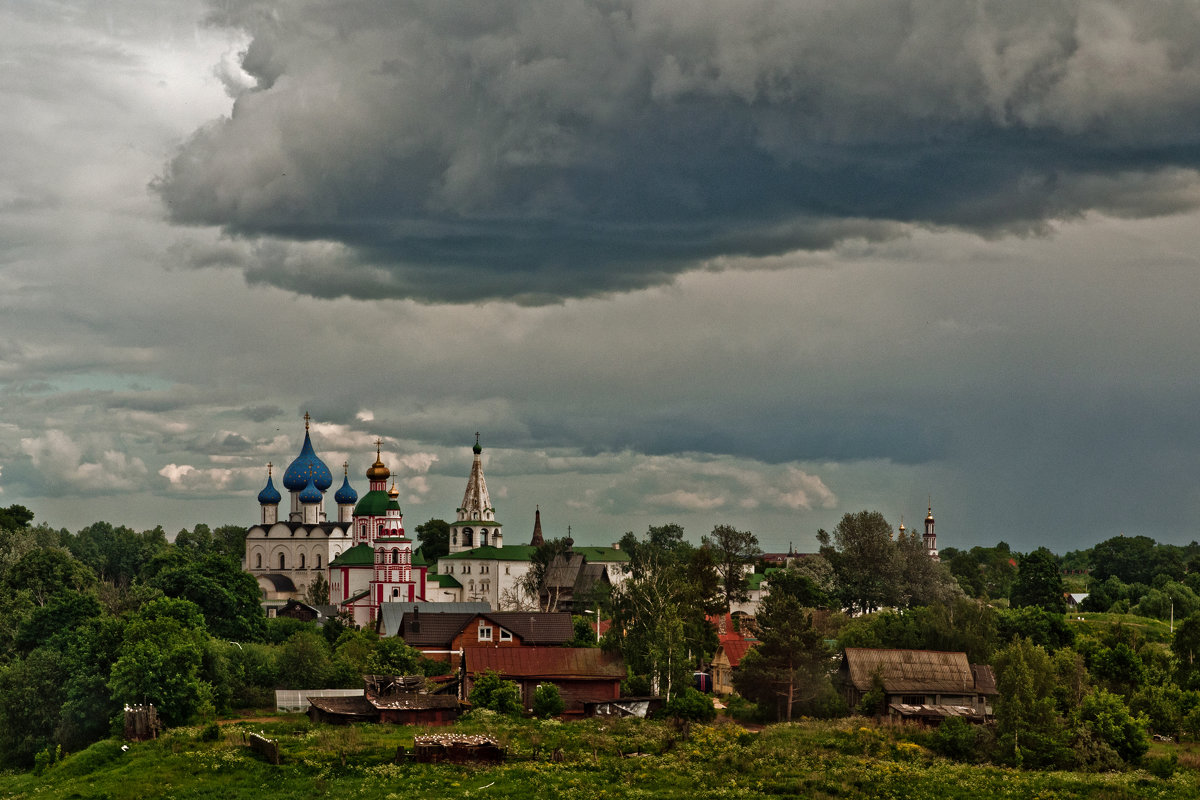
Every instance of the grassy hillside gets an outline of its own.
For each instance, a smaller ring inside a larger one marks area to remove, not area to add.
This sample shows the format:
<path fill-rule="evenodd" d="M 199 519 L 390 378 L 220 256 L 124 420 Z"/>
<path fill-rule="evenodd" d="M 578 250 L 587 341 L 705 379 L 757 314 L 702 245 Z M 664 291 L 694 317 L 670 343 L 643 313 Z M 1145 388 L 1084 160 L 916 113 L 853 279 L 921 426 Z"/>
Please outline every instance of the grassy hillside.
<path fill-rule="evenodd" d="M 1077 634 L 1098 636 L 1102 634 L 1115 624 L 1132 629 L 1140 633 L 1146 641 L 1170 644 L 1173 636 L 1169 623 L 1161 620 L 1129 614 L 1086 612 L 1072 612 L 1067 614 L 1068 624 L 1075 628 Z M 1176 620 L 1177 626 L 1180 620 Z"/>
<path fill-rule="evenodd" d="M 225 726 L 216 742 L 202 741 L 201 729 L 175 729 L 156 741 L 133 745 L 124 753 L 118 741 L 104 741 L 47 769 L 42 775 L 0 775 L 0 798 L 131 798 L 337 798 L 542 798 L 753 798 L 787 796 L 818 798 L 1032 798 L 1193 798 L 1200 795 L 1200 772 L 1182 768 L 1166 779 L 1140 770 L 1114 774 L 1036 773 L 952 763 L 932 754 L 921 743 L 929 734 L 910 728 L 879 728 L 854 720 L 774 725 L 754 734 L 733 725 L 696 728 L 686 740 L 666 724 L 633 720 L 571 723 L 512 721 L 487 716 L 458 724 L 456 730 L 494 734 L 510 749 L 509 763 L 494 768 L 391 763 L 398 746 L 410 747 L 419 729 L 383 726 L 311 727 L 306 720 Z M 281 741 L 283 764 L 274 768 L 242 746 L 243 732 L 261 730 Z M 564 761 L 554 764 L 550 754 L 560 748 Z"/>

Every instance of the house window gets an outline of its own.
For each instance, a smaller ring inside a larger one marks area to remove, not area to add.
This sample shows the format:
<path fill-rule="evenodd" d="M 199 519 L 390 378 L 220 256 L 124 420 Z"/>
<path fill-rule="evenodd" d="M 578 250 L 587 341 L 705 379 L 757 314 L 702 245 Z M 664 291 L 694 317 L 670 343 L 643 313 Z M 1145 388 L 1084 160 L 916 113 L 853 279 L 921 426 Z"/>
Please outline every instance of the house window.
<path fill-rule="evenodd" d="M 511 642 L 513 638 L 511 632 L 501 628 L 499 632 L 499 641 L 504 642 Z"/>
<path fill-rule="evenodd" d="M 286 557 L 284 553 L 279 553 L 279 569 L 281 570 L 286 569 Z"/>
<path fill-rule="evenodd" d="M 911 705 L 924 705 L 926 702 L 926 696 L 910 695 L 906 695 L 901 698 L 902 704 Z"/>
<path fill-rule="evenodd" d="M 492 626 L 486 622 L 482 621 L 479 623 L 478 634 L 478 641 L 492 641 Z"/>

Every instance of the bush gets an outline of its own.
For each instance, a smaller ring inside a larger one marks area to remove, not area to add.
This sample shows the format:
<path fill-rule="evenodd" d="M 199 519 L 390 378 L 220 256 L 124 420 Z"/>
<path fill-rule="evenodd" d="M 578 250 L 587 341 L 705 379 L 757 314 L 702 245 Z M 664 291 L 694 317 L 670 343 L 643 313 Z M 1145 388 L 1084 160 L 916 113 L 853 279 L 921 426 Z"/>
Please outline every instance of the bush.
<path fill-rule="evenodd" d="M 219 725 L 214 721 L 202 728 L 199 734 L 199 740 L 206 742 L 217 742 L 221 737 L 221 733 Z"/>
<path fill-rule="evenodd" d="M 1173 776 L 1178 766 L 1178 755 L 1174 752 L 1164 756 L 1149 756 L 1144 759 L 1143 764 L 1147 771 L 1159 778 L 1164 779 L 1168 779 Z"/>
<path fill-rule="evenodd" d="M 707 696 L 693 688 L 689 687 L 683 691 L 675 694 L 665 706 L 665 713 L 672 718 L 688 722 L 709 722 L 716 718 L 716 710 L 711 699 Z"/>
<path fill-rule="evenodd" d="M 930 746 L 935 752 L 943 756 L 959 761 L 973 761 L 978 757 L 977 742 L 977 730 L 973 725 L 960 717 L 947 717 L 941 723 L 934 733 Z"/>
<path fill-rule="evenodd" d="M 510 716 L 520 716 L 523 712 L 518 685 L 514 682 L 505 680 L 497 672 L 489 671 L 476 679 L 469 698 L 470 703 L 476 708 L 488 709 L 497 713 Z"/>
<path fill-rule="evenodd" d="M 533 715 L 538 718 L 544 719 L 560 715 L 563 711 L 565 706 L 557 686 L 553 684 L 548 683 L 539 685 L 535 690 L 533 704 Z"/>

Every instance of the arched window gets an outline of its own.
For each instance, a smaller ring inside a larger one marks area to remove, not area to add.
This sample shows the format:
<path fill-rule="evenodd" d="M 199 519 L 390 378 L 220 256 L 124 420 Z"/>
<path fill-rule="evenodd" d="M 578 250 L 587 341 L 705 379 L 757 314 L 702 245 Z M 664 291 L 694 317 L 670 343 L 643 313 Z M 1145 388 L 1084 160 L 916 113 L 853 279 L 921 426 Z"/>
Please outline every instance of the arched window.
<path fill-rule="evenodd" d="M 452 544 L 457 546 L 458 542 L 458 534 L 456 529 L 452 533 Z"/>
<path fill-rule="evenodd" d="M 384 534 L 384 526 L 381 522 L 378 526 L 378 536 L 382 537 Z"/>
<path fill-rule="evenodd" d="M 488 530 L 485 528 L 480 530 L 480 538 L 479 542 L 480 546 L 488 546 Z"/>
<path fill-rule="evenodd" d="M 322 565 L 322 557 L 320 553 L 316 554 L 316 560 L 315 569 L 321 569 Z"/>
<path fill-rule="evenodd" d="M 279 569 L 282 570 L 286 569 L 286 558 L 285 553 L 280 552 L 279 557 Z"/>
<path fill-rule="evenodd" d="M 256 568 L 261 570 L 262 566 L 262 554 L 257 552 L 256 557 Z"/>
<path fill-rule="evenodd" d="M 391 552 L 391 564 L 399 564 L 399 552 L 398 548 L 393 548 Z"/>
<path fill-rule="evenodd" d="M 302 552 L 299 557 L 299 568 L 304 569 L 306 565 L 306 555 Z"/>
<path fill-rule="evenodd" d="M 468 527 L 463 529 L 463 545 L 467 547 L 473 547 L 473 529 Z"/>

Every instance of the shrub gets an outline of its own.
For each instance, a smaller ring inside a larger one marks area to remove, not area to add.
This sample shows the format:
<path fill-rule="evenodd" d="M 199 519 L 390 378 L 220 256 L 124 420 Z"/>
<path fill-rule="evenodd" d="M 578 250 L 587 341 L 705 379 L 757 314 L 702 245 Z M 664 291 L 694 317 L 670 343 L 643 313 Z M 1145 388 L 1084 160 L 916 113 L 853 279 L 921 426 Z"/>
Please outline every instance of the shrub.
<path fill-rule="evenodd" d="M 1172 752 L 1164 756 L 1149 756 L 1144 759 L 1143 764 L 1146 769 L 1152 774 L 1161 779 L 1168 779 L 1173 776 L 1178 766 L 1179 761 L 1177 753 Z"/>
<path fill-rule="evenodd" d="M 693 688 L 689 687 L 683 691 L 675 694 L 665 706 L 665 713 L 672 718 L 689 722 L 709 722 L 716 718 L 716 710 L 711 699 L 707 696 Z"/>
<path fill-rule="evenodd" d="M 469 700 L 474 707 L 490 710 L 500 714 L 511 716 L 520 716 L 523 712 L 518 684 L 505 680 L 497 672 L 489 671 L 476 679 L 470 695 Z"/>
<path fill-rule="evenodd" d="M 977 744 L 977 732 L 975 726 L 960 717 L 948 717 L 941 722 L 934 734 L 930 746 L 937 754 L 959 761 L 971 761 L 976 759 L 978 755 Z"/>
<path fill-rule="evenodd" d="M 557 686 L 553 684 L 548 683 L 539 685 L 534 692 L 533 711 L 534 716 L 543 719 L 557 716 L 563 712 L 565 706 Z"/>

